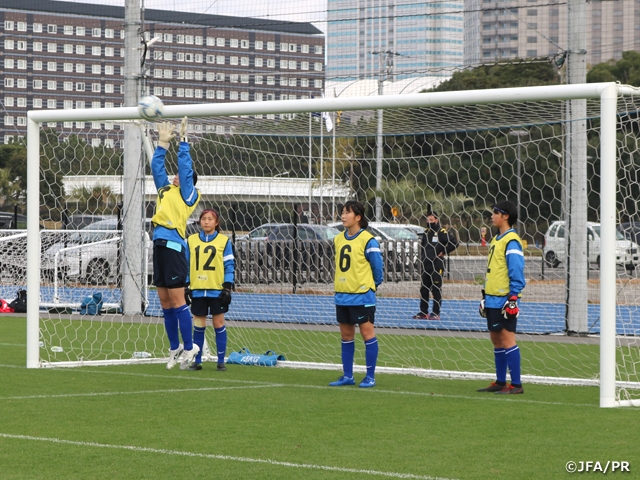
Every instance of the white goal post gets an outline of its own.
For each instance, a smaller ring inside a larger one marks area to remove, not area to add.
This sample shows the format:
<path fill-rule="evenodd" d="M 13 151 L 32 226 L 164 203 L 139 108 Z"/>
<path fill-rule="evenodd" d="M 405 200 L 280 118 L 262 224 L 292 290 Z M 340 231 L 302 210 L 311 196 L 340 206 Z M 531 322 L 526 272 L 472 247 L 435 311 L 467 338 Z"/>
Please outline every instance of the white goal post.
<path fill-rule="evenodd" d="M 617 103 L 620 96 L 639 94 L 637 89 L 612 83 L 550 86 L 381 96 L 375 97 L 331 98 L 305 100 L 285 100 L 274 102 L 255 102 L 178 105 L 166 105 L 164 111 L 165 119 L 209 117 L 237 117 L 257 115 L 304 114 L 311 112 L 343 112 L 381 109 L 385 110 L 466 106 L 474 105 L 581 100 L 600 100 L 600 260 L 600 367 L 599 378 L 601 407 L 610 407 L 640 404 L 640 400 L 621 400 L 616 393 L 616 233 L 617 149 L 616 145 Z M 141 120 L 136 107 L 122 107 L 75 110 L 51 110 L 29 111 L 27 127 L 27 250 L 28 254 L 26 283 L 28 293 L 27 334 L 27 368 L 38 368 L 42 366 L 40 358 L 40 320 L 41 250 L 39 230 L 40 152 L 40 129 L 44 122 L 76 122 Z"/>

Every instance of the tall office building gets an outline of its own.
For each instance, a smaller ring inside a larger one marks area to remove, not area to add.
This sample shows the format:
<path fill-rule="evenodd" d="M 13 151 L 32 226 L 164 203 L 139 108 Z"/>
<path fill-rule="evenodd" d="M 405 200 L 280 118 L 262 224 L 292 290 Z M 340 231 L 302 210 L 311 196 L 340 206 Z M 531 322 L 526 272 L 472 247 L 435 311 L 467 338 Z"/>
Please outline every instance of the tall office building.
<path fill-rule="evenodd" d="M 494 61 L 499 59 L 543 57 L 555 55 L 568 48 L 568 15 L 566 2 L 554 5 L 542 4 L 536 0 L 465 0 L 464 65 L 475 65 Z M 592 65 L 612 59 L 619 59 L 624 51 L 640 49 L 640 0 L 619 0 L 614 2 L 586 2 L 586 24 L 582 28 L 586 30 L 587 47 L 587 64 Z"/>
<path fill-rule="evenodd" d="M 165 104 L 274 100 L 319 97 L 324 86 L 324 35 L 311 24 L 146 9 L 141 40 L 157 39 L 146 52 L 144 67 L 146 91 L 160 97 Z M 0 6 L 0 42 L 1 46 L 0 99 L 2 107 L 0 141 L 8 142 L 26 134 L 26 112 L 31 109 L 92 108 L 121 106 L 123 102 L 124 8 L 119 7 L 41 0 L 4 0 Z M 67 122 L 62 127 L 69 133 L 87 132 L 105 127 L 99 123 Z M 113 145 L 114 139 L 95 136 L 91 143 Z"/>
<path fill-rule="evenodd" d="M 390 81 L 429 76 L 450 77 L 452 68 L 463 65 L 463 17 L 464 3 L 460 1 L 443 2 L 412 0 L 328 0 L 327 64 L 326 81 L 348 81 L 377 78 L 381 71 L 388 69 L 393 75 Z"/>

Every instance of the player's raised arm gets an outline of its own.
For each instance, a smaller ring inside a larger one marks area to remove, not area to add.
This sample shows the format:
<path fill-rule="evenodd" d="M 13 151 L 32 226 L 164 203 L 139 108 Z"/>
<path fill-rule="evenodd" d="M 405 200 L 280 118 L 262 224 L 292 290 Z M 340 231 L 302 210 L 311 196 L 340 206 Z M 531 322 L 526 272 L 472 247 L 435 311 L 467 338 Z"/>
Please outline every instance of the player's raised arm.
<path fill-rule="evenodd" d="M 169 184 L 169 181 L 165 165 L 165 157 L 171 141 L 175 138 L 174 125 L 169 122 L 163 122 L 158 125 L 159 136 L 158 145 L 154 153 L 151 164 L 151 168 L 155 186 L 159 189 Z"/>
<path fill-rule="evenodd" d="M 190 147 L 187 136 L 188 119 L 185 115 L 180 125 L 179 134 L 180 141 L 178 153 L 178 174 L 180 185 L 180 193 L 185 203 L 190 206 L 196 202 L 198 197 L 195 185 L 193 163 L 190 153 Z"/>

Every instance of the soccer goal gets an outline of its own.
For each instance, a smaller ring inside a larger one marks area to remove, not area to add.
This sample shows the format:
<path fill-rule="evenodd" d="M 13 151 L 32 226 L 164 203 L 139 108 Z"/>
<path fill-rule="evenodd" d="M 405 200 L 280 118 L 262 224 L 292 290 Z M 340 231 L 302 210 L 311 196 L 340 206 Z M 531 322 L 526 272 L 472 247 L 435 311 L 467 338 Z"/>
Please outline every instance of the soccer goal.
<path fill-rule="evenodd" d="M 340 369 L 340 346 L 332 298 L 333 262 L 331 239 L 339 226 L 340 207 L 348 198 L 363 202 L 384 256 L 385 282 L 378 291 L 376 326 L 380 347 L 379 371 L 449 378 L 494 379 L 493 355 L 484 320 L 477 313 L 491 232 L 489 207 L 504 198 L 519 204 L 519 233 L 525 241 L 526 275 L 518 333 L 524 383 L 600 386 L 601 407 L 640 405 L 640 281 L 638 277 L 640 216 L 638 120 L 640 90 L 611 83 L 362 97 L 164 106 L 167 120 L 189 116 L 189 140 L 202 199 L 198 210 L 216 207 L 223 221 L 223 231 L 233 240 L 236 257 L 236 289 L 227 319 L 230 351 L 245 347 L 258 352 L 273 350 L 287 358 L 282 366 Z M 4 252 L 2 289 L 28 285 L 27 367 L 163 362 L 168 352 L 159 302 L 150 281 L 150 223 L 155 193 L 148 166 L 150 145 L 156 140 L 155 126 L 140 119 L 136 107 L 28 112 L 28 235 L 1 237 Z M 440 320 L 413 319 L 420 310 L 420 237 L 429 211 L 438 212 L 441 224 L 458 238 L 459 247 L 446 258 Z M 104 301 L 99 315 L 80 314 L 81 301 L 98 293 Z M 76 219 L 89 215 L 106 217 L 81 230 Z M 365 369 L 362 343 L 356 347 L 356 369 Z M 175 173 L 175 150 L 167 154 L 169 175 Z M 198 231 L 194 216 L 188 231 Z"/>

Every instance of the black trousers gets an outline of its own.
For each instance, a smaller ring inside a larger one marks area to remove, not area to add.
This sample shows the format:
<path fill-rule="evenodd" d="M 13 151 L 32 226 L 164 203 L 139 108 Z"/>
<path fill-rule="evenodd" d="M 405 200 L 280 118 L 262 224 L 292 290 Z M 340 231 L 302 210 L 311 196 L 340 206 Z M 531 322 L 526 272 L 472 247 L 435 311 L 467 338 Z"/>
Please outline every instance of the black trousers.
<path fill-rule="evenodd" d="M 433 297 L 433 306 L 432 313 L 436 315 L 440 315 L 441 302 L 442 298 L 442 283 L 443 279 L 442 274 L 443 270 L 423 270 L 421 277 L 421 282 L 420 295 L 421 299 L 420 304 L 420 313 L 429 314 L 429 298 L 431 293 Z"/>

